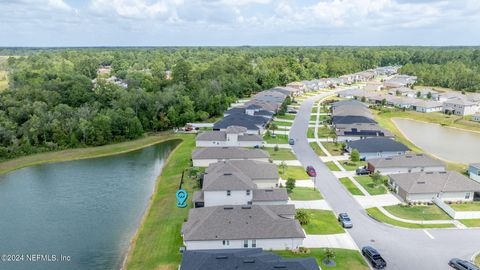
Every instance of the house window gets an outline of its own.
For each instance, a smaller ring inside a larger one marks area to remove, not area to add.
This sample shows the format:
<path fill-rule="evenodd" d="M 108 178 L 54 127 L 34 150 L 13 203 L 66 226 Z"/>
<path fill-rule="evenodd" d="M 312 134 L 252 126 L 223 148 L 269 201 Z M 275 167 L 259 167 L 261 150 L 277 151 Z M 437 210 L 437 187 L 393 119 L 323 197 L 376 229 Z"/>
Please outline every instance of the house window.
<path fill-rule="evenodd" d="M 223 246 L 229 246 L 229 240 L 223 240 L 222 242 Z"/>
<path fill-rule="evenodd" d="M 465 199 L 469 199 L 470 197 L 470 192 L 467 192 L 465 195 Z"/>
<path fill-rule="evenodd" d="M 248 248 L 248 240 L 244 240 L 244 248 Z"/>
<path fill-rule="evenodd" d="M 250 196 L 250 192 L 252 192 L 250 190 L 246 190 L 246 195 L 249 196 Z"/>
<path fill-rule="evenodd" d="M 256 240 L 254 240 L 256 239 L 252 240 L 252 247 L 255 248 L 256 246 Z"/>
<path fill-rule="evenodd" d="M 227 190 L 227 196 L 231 196 L 231 191 L 229 190 Z"/>

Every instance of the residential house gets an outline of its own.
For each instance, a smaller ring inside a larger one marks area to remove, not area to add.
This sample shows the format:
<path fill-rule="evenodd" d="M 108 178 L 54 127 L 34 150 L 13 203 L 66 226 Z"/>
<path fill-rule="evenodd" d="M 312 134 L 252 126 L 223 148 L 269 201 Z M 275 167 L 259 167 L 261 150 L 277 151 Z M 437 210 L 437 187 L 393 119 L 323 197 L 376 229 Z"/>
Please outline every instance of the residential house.
<path fill-rule="evenodd" d="M 365 96 L 366 92 L 357 88 L 352 88 L 344 90 L 338 92 L 337 95 L 338 97 L 343 98 L 347 98 L 352 99 L 358 97 Z"/>
<path fill-rule="evenodd" d="M 249 149 L 234 147 L 208 147 L 206 148 L 199 148 L 194 150 L 192 154 L 192 158 L 193 166 L 200 167 L 207 167 L 211 164 L 221 161 L 236 160 L 251 160 L 267 162 L 269 161 L 269 154 L 263 150 L 257 149 Z"/>
<path fill-rule="evenodd" d="M 421 101 L 417 103 L 415 103 L 415 109 L 417 112 L 428 113 L 435 112 L 439 112 L 443 111 L 443 104 L 439 102 L 426 100 L 425 101 Z"/>
<path fill-rule="evenodd" d="M 413 98 L 417 97 L 417 91 L 412 90 L 411 88 L 405 87 L 401 87 L 397 88 L 394 88 L 387 93 L 390 95 L 397 96 L 401 96 Z"/>
<path fill-rule="evenodd" d="M 261 101 L 277 103 L 281 105 L 285 100 L 287 96 L 287 95 L 277 91 L 266 90 L 268 91 L 264 91 L 260 92 L 252 97 L 252 100 L 257 100 Z"/>
<path fill-rule="evenodd" d="M 403 109 L 413 109 L 417 103 L 421 102 L 423 101 L 414 98 L 404 97 L 396 97 L 389 100 L 387 100 L 387 104 L 391 104 L 396 107 Z"/>
<path fill-rule="evenodd" d="M 388 79 L 384 81 L 384 84 L 385 88 L 392 88 L 407 87 L 412 85 L 416 82 L 417 78 L 418 77 L 406 75 L 402 75 L 398 74 L 399 75 L 395 75 Z"/>
<path fill-rule="evenodd" d="M 368 138 L 373 137 L 388 137 L 393 138 L 394 136 L 392 133 L 374 123 L 355 123 L 353 124 L 338 124 L 335 126 L 337 139 L 339 141 L 350 141 Z"/>
<path fill-rule="evenodd" d="M 336 125 L 343 124 L 368 123 L 377 123 L 373 119 L 373 115 L 368 108 L 362 106 L 356 105 L 351 105 L 345 106 L 334 107 L 332 114 L 332 124 Z"/>
<path fill-rule="evenodd" d="M 449 100 L 462 98 L 466 97 L 460 92 L 454 92 L 452 91 L 450 92 L 435 93 L 432 95 L 432 99 L 440 102 L 444 102 Z"/>
<path fill-rule="evenodd" d="M 218 173 L 222 174 L 234 171 L 243 173 L 244 174 L 253 181 L 253 182 L 258 188 L 269 189 L 273 188 L 278 187 L 279 183 L 279 177 L 277 165 L 272 163 L 258 161 L 246 160 L 231 160 L 229 161 L 219 162 L 211 164 L 205 171 L 205 175 L 212 173 Z"/>
<path fill-rule="evenodd" d="M 331 103 L 330 106 L 332 111 L 335 111 L 336 108 L 340 108 L 344 106 L 358 106 L 366 108 L 368 108 L 368 105 L 364 103 L 357 100 L 341 100 Z"/>
<path fill-rule="evenodd" d="M 179 270 L 206 270 L 210 269 L 219 270 L 253 270 L 257 269 L 268 270 L 280 269 L 289 270 L 320 270 L 315 258 L 293 258 L 285 259 L 275 253 L 262 251 L 262 248 L 253 248 L 243 249 L 230 249 L 208 250 L 186 250 L 183 254 L 181 264 Z"/>
<path fill-rule="evenodd" d="M 452 99 L 444 102 L 444 112 L 448 114 L 460 115 L 464 116 L 468 115 L 472 115 L 476 113 L 478 111 L 479 107 L 478 103 L 468 101 L 462 98 L 457 98 L 459 99 Z"/>
<path fill-rule="evenodd" d="M 389 138 L 375 137 L 377 138 L 370 138 L 358 140 L 347 142 L 346 150 L 351 153 L 352 150 L 355 149 L 359 151 L 361 159 L 368 160 L 375 158 L 386 157 L 390 157 L 402 155 L 405 155 L 406 152 L 410 150 L 408 147 L 401 143 Z"/>
<path fill-rule="evenodd" d="M 367 82 L 365 87 L 362 89 L 369 91 L 379 91 L 383 89 L 384 88 L 383 83 L 376 81 L 370 81 L 372 82 Z"/>
<path fill-rule="evenodd" d="M 244 106 L 248 106 L 247 107 L 253 104 L 253 105 L 257 105 L 261 107 L 261 109 L 275 113 L 277 112 L 281 105 L 280 103 L 262 100 L 252 99 L 244 104 Z"/>
<path fill-rule="evenodd" d="M 264 110 L 261 106 L 253 104 L 252 104 L 245 107 L 238 107 L 232 108 L 224 112 L 224 117 L 235 114 L 245 114 L 253 116 L 260 116 L 268 119 L 269 120 L 273 118 L 274 113 L 270 111 Z"/>
<path fill-rule="evenodd" d="M 416 97 L 424 99 L 433 99 L 434 95 L 440 93 L 432 89 L 428 88 L 423 88 L 425 89 L 418 90 L 416 96 Z"/>
<path fill-rule="evenodd" d="M 204 132 L 200 134 L 196 137 L 196 146 L 199 147 L 250 147 L 261 146 L 263 143 L 263 139 L 260 135 L 256 134 L 248 134 L 246 127 L 234 126 L 230 126 L 224 131 L 210 131 Z"/>
<path fill-rule="evenodd" d="M 189 209 L 188 221 L 183 224 L 181 231 L 186 250 L 236 249 L 247 248 L 259 248 L 277 250 L 295 250 L 302 246 L 305 238 L 305 234 L 299 222 L 294 218 L 295 214 L 295 209 L 294 205 L 252 205 L 248 206 L 220 206 Z"/>
<path fill-rule="evenodd" d="M 474 164 L 470 164 L 469 167 L 468 171 L 470 178 L 478 182 L 480 182 L 480 163 L 476 163 Z"/>
<path fill-rule="evenodd" d="M 288 87 L 293 88 L 298 90 L 302 92 L 304 92 L 306 90 L 306 86 L 301 82 L 292 82 L 290 83 L 289 83 L 285 86 Z"/>
<path fill-rule="evenodd" d="M 476 115 L 472 115 L 472 121 L 479 122 L 480 122 L 480 114 L 474 114 Z"/>
<path fill-rule="evenodd" d="M 406 173 L 389 175 L 389 184 L 402 199 L 407 202 L 431 202 L 433 198 L 438 198 L 444 201 L 473 201 L 475 192 L 480 192 L 480 183 L 477 182 L 455 171 L 450 171 L 448 172 L 424 172 Z"/>
<path fill-rule="evenodd" d="M 271 91 L 275 91 L 283 94 L 289 96 L 294 97 L 300 95 L 301 91 L 299 89 L 288 87 L 276 87 L 269 90 Z"/>
<path fill-rule="evenodd" d="M 446 170 L 445 164 L 439 160 L 423 154 L 405 154 L 407 155 L 391 156 L 393 157 L 381 158 L 369 159 L 367 167 L 370 172 L 378 172 L 383 175 L 396 174 L 400 173 L 423 172 L 438 172 Z"/>
<path fill-rule="evenodd" d="M 236 113 L 227 116 L 216 122 L 213 126 L 213 131 L 226 131 L 228 127 L 233 126 L 240 126 L 246 128 L 248 134 L 263 134 L 268 123 L 270 119 L 260 116 L 253 116 L 246 114 L 240 114 Z"/>

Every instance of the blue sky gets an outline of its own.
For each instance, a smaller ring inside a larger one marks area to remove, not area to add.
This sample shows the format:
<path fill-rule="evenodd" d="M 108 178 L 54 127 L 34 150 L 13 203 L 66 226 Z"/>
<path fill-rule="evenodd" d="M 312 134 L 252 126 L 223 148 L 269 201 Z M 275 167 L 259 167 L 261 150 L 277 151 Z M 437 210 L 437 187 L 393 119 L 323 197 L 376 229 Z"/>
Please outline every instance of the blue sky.
<path fill-rule="evenodd" d="M 453 45 L 480 45 L 480 0 L 433 1 L 429 0 L 236 0 L 35 0 L 0 0 L 0 28 L 2 35 L 0 39 L 0 46 L 199 46 L 211 45 L 226 46 L 249 45 Z"/>

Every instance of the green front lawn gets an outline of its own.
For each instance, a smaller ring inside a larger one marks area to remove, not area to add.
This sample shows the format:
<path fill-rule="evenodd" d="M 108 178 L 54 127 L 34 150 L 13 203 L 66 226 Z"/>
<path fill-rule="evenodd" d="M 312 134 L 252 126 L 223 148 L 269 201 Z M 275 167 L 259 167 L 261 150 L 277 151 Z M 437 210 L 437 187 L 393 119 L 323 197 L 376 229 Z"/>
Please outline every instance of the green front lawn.
<path fill-rule="evenodd" d="M 284 119 L 290 120 L 294 120 L 294 119 L 296 115 L 292 114 L 286 114 L 284 115 L 275 115 L 275 118 Z"/>
<path fill-rule="evenodd" d="M 342 155 L 343 151 L 342 150 L 342 143 L 326 142 L 322 142 L 322 144 L 327 150 L 331 155 L 335 156 Z"/>
<path fill-rule="evenodd" d="M 387 216 L 384 215 L 378 208 L 374 207 L 366 209 L 367 213 L 378 221 L 392 225 L 400 227 L 409 228 L 449 228 L 456 227 L 452 224 L 423 224 L 407 223 L 399 221 L 392 219 Z"/>
<path fill-rule="evenodd" d="M 326 162 L 325 165 L 332 171 L 340 171 L 340 167 L 339 169 L 338 166 L 332 161 L 328 161 L 330 162 Z"/>
<path fill-rule="evenodd" d="M 321 138 L 326 138 L 330 137 L 331 130 L 329 130 L 331 129 L 322 125 L 320 127 L 319 125 L 318 133 L 318 137 Z"/>
<path fill-rule="evenodd" d="M 427 206 L 414 206 L 396 205 L 391 206 L 385 206 L 384 209 L 391 213 L 391 214 L 401 218 L 412 220 L 449 220 L 452 218 L 442 210 L 442 209 L 435 205 Z"/>
<path fill-rule="evenodd" d="M 279 148 L 278 149 L 276 152 L 275 149 L 271 147 L 265 147 L 261 149 L 264 150 L 268 152 L 273 160 L 295 160 L 297 159 L 295 155 L 292 151 L 291 149 Z"/>
<path fill-rule="evenodd" d="M 301 209 L 307 212 L 310 217 L 310 222 L 306 225 L 302 225 L 302 226 L 307 234 L 334 234 L 343 233 L 344 229 L 340 225 L 332 211 L 324 210 Z"/>
<path fill-rule="evenodd" d="M 323 198 L 319 191 L 316 190 L 312 188 L 300 187 L 295 187 L 292 192 L 292 193 L 289 194 L 290 199 L 293 200 L 299 200 L 303 201 L 314 200 L 319 200 L 323 199 Z"/>
<path fill-rule="evenodd" d="M 478 254 L 475 259 L 475 261 L 474 261 L 476 265 L 480 267 L 480 254 Z"/>
<path fill-rule="evenodd" d="M 274 135 L 270 134 L 271 135 L 265 134 L 263 137 L 263 139 L 266 143 L 271 144 L 288 144 L 288 136 L 286 135 L 275 135 L 275 137 L 271 137 Z M 272 133 L 271 131 L 270 133 Z"/>
<path fill-rule="evenodd" d="M 301 180 L 308 179 L 310 178 L 303 167 L 299 166 L 285 166 L 285 168 L 282 168 L 282 166 L 278 166 L 278 168 L 279 174 L 282 179 L 287 180 L 288 178 L 292 178 L 296 180 Z"/>
<path fill-rule="evenodd" d="M 453 203 L 448 206 L 452 207 L 455 211 L 480 211 L 480 202 L 471 202 L 469 203 L 460 203 L 462 204 Z"/>
<path fill-rule="evenodd" d="M 316 142 L 310 142 L 310 146 L 318 156 L 326 156 L 326 155 L 320 147 Z"/>
<path fill-rule="evenodd" d="M 343 177 L 345 178 L 340 178 L 339 180 L 348 190 L 352 195 L 359 195 L 364 196 L 360 189 L 359 190 L 355 184 L 347 177 Z"/>
<path fill-rule="evenodd" d="M 309 127 L 307 130 L 307 138 L 315 138 L 314 132 L 315 128 L 313 127 Z"/>
<path fill-rule="evenodd" d="M 351 171 L 355 171 L 357 168 L 362 167 L 367 165 L 367 162 L 363 161 L 351 162 L 353 161 L 348 160 L 346 161 L 339 161 L 341 165 L 346 169 L 344 170 Z"/>
<path fill-rule="evenodd" d="M 277 254 L 285 258 L 306 258 L 311 257 L 315 258 L 319 266 L 323 269 L 350 270 L 366 270 L 370 269 L 362 256 L 359 252 L 355 250 L 343 249 L 332 249 L 335 253 L 335 260 L 336 266 L 327 268 L 323 265 L 322 260 L 325 259 L 325 249 L 316 248 L 310 249 L 310 253 L 306 254 L 297 254 L 290 251 L 273 251 Z"/>
<path fill-rule="evenodd" d="M 286 122 L 274 121 L 270 124 L 274 124 L 278 126 L 292 126 L 292 123 L 290 122 Z"/>
<path fill-rule="evenodd" d="M 370 195 L 376 195 L 385 194 L 388 192 L 387 191 L 384 185 L 381 184 L 377 186 L 375 186 L 371 177 L 369 176 L 358 176 L 354 177 L 367 191 Z"/>
<path fill-rule="evenodd" d="M 465 226 L 470 227 L 480 227 L 480 219 L 465 219 L 461 220 L 461 224 L 462 222 Z"/>
<path fill-rule="evenodd" d="M 317 115 L 311 115 L 310 120 L 311 121 L 316 121 L 317 117 Z"/>

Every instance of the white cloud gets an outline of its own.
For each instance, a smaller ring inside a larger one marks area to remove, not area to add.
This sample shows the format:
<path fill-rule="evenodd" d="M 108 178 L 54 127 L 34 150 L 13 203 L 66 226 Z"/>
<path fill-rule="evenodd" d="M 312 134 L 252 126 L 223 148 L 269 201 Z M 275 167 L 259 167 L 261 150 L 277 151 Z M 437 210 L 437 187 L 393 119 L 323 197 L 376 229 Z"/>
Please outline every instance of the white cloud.
<path fill-rule="evenodd" d="M 164 15 L 174 10 L 175 6 L 181 5 L 185 2 L 182 0 L 164 0 L 160 1 L 132 0 L 93 0 L 90 4 L 90 9 L 98 13 L 108 12 L 112 12 L 116 15 L 123 17 L 130 18 L 145 19 L 154 18 L 158 16 Z"/>
<path fill-rule="evenodd" d="M 72 8 L 62 0 L 48 0 L 47 2 L 48 6 L 52 7 L 53 8 L 68 11 L 72 10 Z"/>

